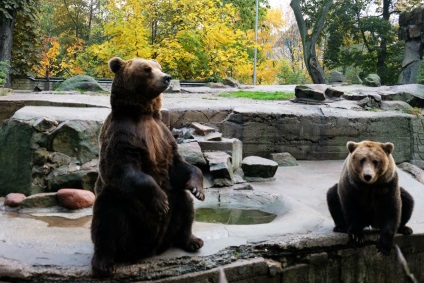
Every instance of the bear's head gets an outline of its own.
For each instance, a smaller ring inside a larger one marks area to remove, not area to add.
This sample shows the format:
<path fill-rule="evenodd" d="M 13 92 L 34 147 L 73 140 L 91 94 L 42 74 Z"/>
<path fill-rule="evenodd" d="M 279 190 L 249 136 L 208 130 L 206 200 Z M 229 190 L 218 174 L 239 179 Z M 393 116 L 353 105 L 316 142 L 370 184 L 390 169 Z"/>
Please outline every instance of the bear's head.
<path fill-rule="evenodd" d="M 109 67 L 115 75 L 112 85 L 111 93 L 112 91 L 111 99 L 112 111 L 114 108 L 137 107 L 148 108 L 148 112 L 152 108 L 159 110 L 161 106 L 160 94 L 168 88 L 171 80 L 171 76 L 162 72 L 160 64 L 154 60 L 148 60 L 140 58 L 136 58 L 126 61 L 118 57 L 115 57 L 109 60 Z"/>
<path fill-rule="evenodd" d="M 349 152 L 349 156 L 348 165 L 349 171 L 353 177 L 367 184 L 372 184 L 378 181 L 382 181 L 385 182 L 390 180 L 393 176 L 395 172 L 395 163 L 391 153 L 393 152 L 395 146 L 391 143 L 384 143 L 369 141 L 364 141 L 357 143 L 350 140 L 347 144 L 347 148 Z"/>

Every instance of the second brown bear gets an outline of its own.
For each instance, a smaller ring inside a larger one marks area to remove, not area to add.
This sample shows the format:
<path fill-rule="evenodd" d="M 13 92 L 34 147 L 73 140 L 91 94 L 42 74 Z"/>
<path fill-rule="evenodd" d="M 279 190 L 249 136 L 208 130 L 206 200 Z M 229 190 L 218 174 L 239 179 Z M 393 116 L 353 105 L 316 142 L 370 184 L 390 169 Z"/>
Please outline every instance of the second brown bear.
<path fill-rule="evenodd" d="M 391 143 L 382 143 L 370 141 L 363 141 L 359 143 L 348 142 L 347 147 L 349 154 L 344 163 L 339 182 L 329 189 L 327 193 L 327 201 L 330 213 L 335 223 L 334 232 L 346 232 L 351 239 L 359 243 L 364 243 L 364 228 L 370 226 L 380 229 L 380 236 L 377 243 L 377 249 L 380 254 L 389 255 L 393 244 L 394 236 L 396 232 L 406 235 L 412 234 L 412 229 L 406 225 L 412 214 L 414 203 L 412 196 L 398 184 L 398 176 L 395 163 L 392 154 L 395 146 Z"/>

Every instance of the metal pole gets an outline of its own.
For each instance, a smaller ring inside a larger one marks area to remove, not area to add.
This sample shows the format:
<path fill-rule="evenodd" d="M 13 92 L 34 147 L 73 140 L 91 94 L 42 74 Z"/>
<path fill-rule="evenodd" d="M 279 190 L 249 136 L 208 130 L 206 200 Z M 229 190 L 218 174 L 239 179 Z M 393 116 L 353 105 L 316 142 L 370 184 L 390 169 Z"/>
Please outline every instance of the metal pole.
<path fill-rule="evenodd" d="M 255 26 L 255 39 L 254 56 L 254 68 L 253 81 L 253 85 L 256 85 L 256 74 L 257 56 L 257 50 L 258 32 L 258 12 L 259 0 L 256 0 L 256 9 Z"/>

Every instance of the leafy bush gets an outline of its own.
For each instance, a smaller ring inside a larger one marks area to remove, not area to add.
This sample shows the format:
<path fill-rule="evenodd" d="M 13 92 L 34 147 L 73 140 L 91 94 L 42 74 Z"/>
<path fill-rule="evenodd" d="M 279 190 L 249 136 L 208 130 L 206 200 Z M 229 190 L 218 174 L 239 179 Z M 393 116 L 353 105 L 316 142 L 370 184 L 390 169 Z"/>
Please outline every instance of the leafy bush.
<path fill-rule="evenodd" d="M 418 72 L 417 81 L 417 83 L 422 84 L 424 84 L 424 59 L 422 60 L 421 60 Z"/>
<path fill-rule="evenodd" d="M 9 64 L 7 61 L 0 61 L 0 87 L 3 87 L 5 85 Z"/>

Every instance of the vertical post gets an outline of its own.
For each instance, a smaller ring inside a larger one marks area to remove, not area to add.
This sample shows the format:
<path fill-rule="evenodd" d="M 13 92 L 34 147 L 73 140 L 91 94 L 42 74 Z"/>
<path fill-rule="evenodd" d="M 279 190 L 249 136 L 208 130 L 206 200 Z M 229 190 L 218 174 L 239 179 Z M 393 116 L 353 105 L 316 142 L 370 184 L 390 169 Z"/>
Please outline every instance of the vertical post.
<path fill-rule="evenodd" d="M 257 50 L 258 32 L 258 12 L 259 0 L 256 0 L 256 8 L 255 25 L 255 39 L 254 56 L 254 66 L 253 81 L 253 85 L 256 85 L 256 74 L 257 56 Z"/>

